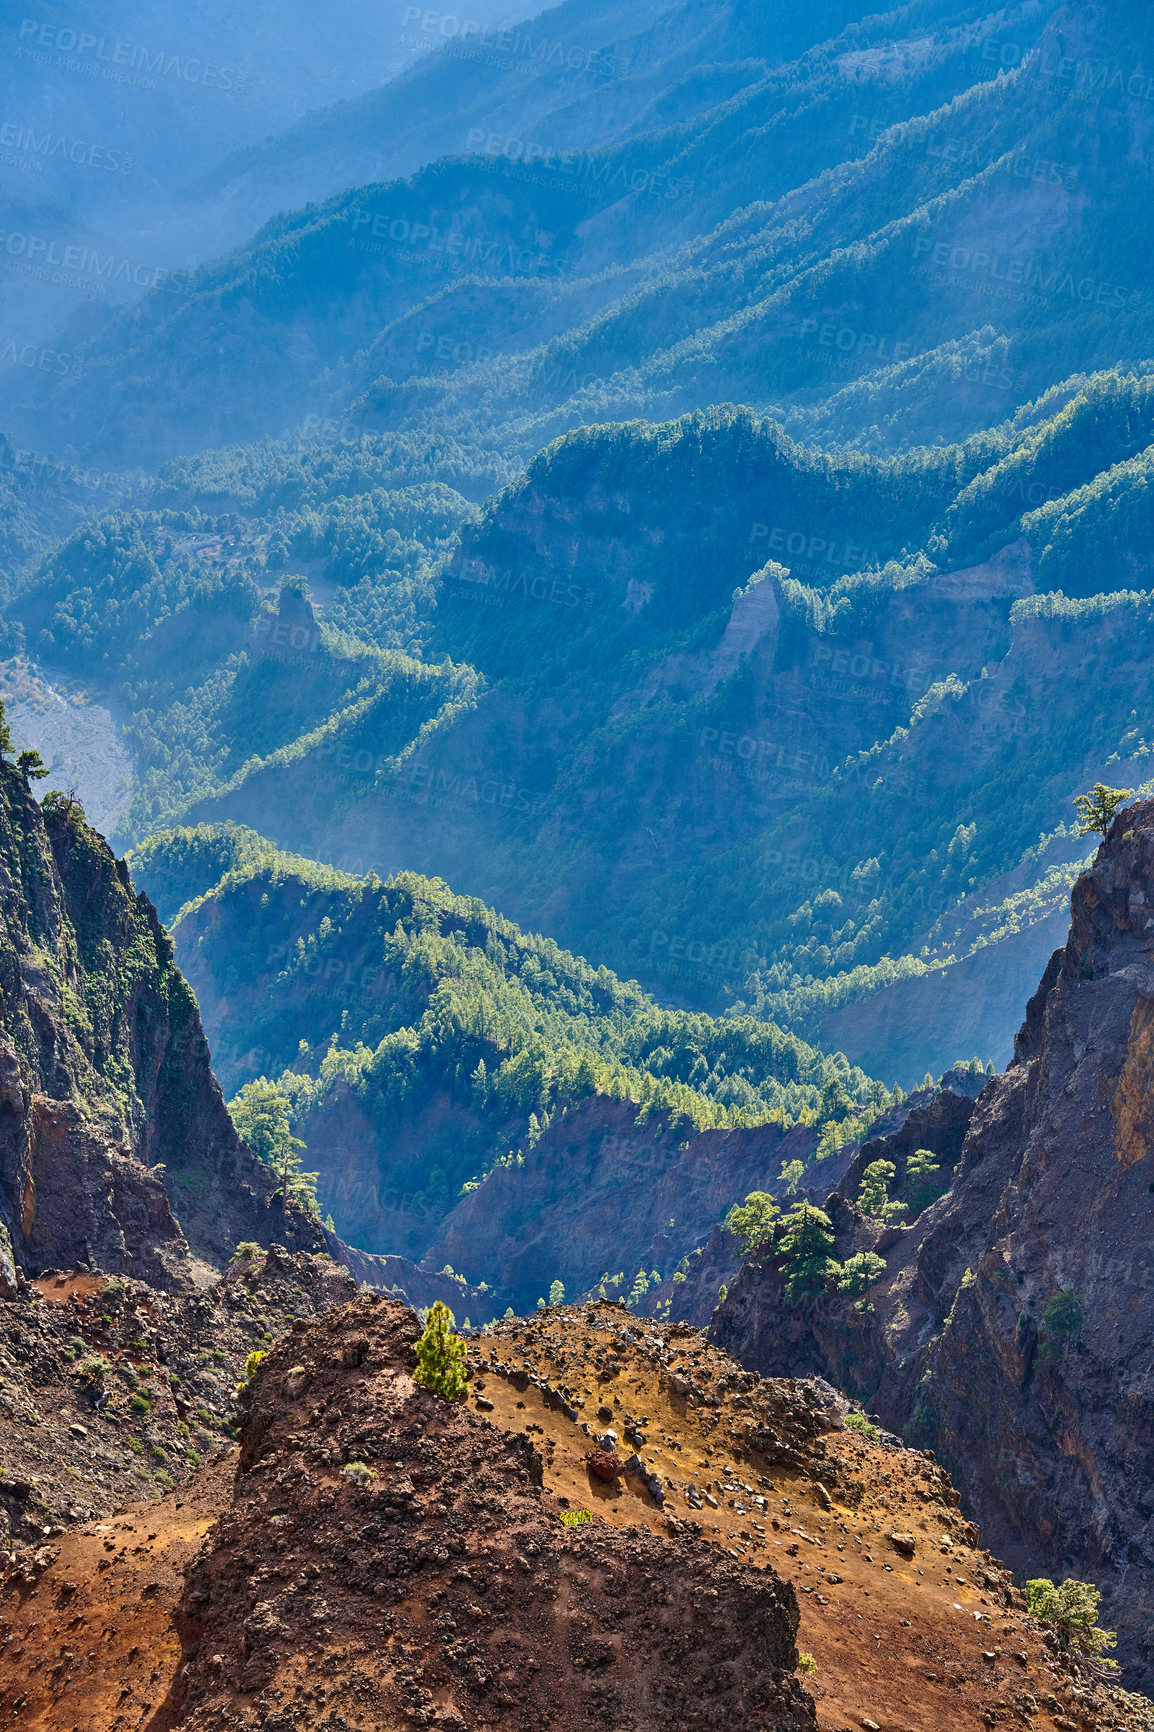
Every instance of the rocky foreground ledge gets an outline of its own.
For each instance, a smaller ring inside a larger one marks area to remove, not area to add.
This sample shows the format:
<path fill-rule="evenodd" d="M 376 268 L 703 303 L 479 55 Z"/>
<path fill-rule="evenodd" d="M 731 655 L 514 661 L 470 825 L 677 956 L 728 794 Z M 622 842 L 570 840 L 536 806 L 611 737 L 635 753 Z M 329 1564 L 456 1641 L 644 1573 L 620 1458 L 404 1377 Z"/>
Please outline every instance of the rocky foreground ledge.
<path fill-rule="evenodd" d="M 258 1368 L 244 1396 L 240 1447 L 212 1457 L 181 1487 L 60 1535 L 34 1580 L 8 1589 L 0 1616 L 0 1718 L 50 1732 L 116 1732 L 125 1727 L 345 1732 L 411 1726 L 648 1732 L 694 1726 L 785 1732 L 966 1732 L 1003 1723 L 1057 1731 L 1153 1726 L 1141 1705 L 1088 1690 L 1061 1668 L 1001 1567 L 958 1513 L 956 1493 L 933 1458 L 847 1425 L 846 1407 L 820 1384 L 757 1379 L 685 1325 L 651 1325 L 610 1304 L 555 1309 L 473 1339 L 467 1400 L 450 1405 L 412 1382 L 419 1320 L 393 1300 L 363 1293 L 320 1318 L 298 1317 Z"/>

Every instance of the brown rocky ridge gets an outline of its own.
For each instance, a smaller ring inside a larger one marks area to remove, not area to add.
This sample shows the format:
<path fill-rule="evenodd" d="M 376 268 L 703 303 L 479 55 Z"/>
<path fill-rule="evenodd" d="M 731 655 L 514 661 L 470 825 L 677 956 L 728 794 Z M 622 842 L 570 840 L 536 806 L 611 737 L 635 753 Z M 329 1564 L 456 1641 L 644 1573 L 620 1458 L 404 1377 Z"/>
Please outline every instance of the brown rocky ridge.
<path fill-rule="evenodd" d="M 363 1293 L 317 1321 L 300 1319 L 260 1365 L 247 1392 L 241 1448 L 212 1458 L 182 1487 L 61 1536 L 36 1582 L 7 1593 L 0 1616 L 0 1717 L 45 1732 L 244 1727 L 339 1732 L 418 1726 L 536 1728 L 763 1727 L 778 1732 L 975 1732 L 998 1723 L 1052 1729 L 1145 1727 L 1141 1710 L 1098 1699 L 1057 1665 L 1002 1570 L 957 1510 L 957 1494 L 932 1458 L 848 1428 L 836 1398 L 820 1384 L 757 1379 L 691 1328 L 640 1321 L 615 1304 L 553 1309 L 472 1338 L 468 1400 L 451 1405 L 412 1382 L 418 1319 L 389 1299 Z M 588 1471 L 602 1439 L 624 1468 L 608 1483 Z M 817 1668 L 796 1670 L 799 1648 Z"/>
<path fill-rule="evenodd" d="M 713 1324 L 713 1337 L 744 1362 L 768 1374 L 820 1375 L 867 1404 L 893 1430 L 935 1449 L 956 1480 L 965 1508 L 1020 1575 L 1078 1576 L 1103 1589 L 1103 1623 L 1118 1630 L 1127 1678 L 1142 1688 L 1154 1681 L 1154 1551 L 1148 1488 L 1154 1475 L 1150 1290 L 1154 1275 L 1154 1124 L 1150 1033 L 1154 1016 L 1154 802 L 1121 810 L 1091 870 L 1074 886 L 1069 941 L 1053 957 L 1027 1010 L 1010 1068 L 987 1084 L 975 1105 L 942 1095 L 939 1105 L 868 1145 L 828 1200 L 838 1260 L 871 1249 L 886 1263 L 864 1309 L 835 1294 L 792 1306 L 773 1255 L 749 1258 Z M 911 1203 L 905 1222 L 884 1224 L 863 1215 L 856 1201 L 864 1167 L 877 1158 L 894 1163 L 891 1196 Z M 909 1164 L 918 1147 L 934 1152 L 939 1172 L 919 1178 Z"/>
<path fill-rule="evenodd" d="M 331 1260 L 274 1246 L 262 1257 L 237 1263 L 203 1290 L 172 1295 L 128 1278 L 77 1270 L 45 1274 L 0 1309 L 0 1582 L 32 1580 L 65 1529 L 107 1515 L 131 1498 L 154 1497 L 185 1482 L 205 1457 L 234 1443 L 233 1421 L 238 1415 L 236 1392 L 250 1354 L 264 1350 L 299 1317 L 312 1318 L 351 1298 L 357 1287 L 345 1270 Z"/>
<path fill-rule="evenodd" d="M 807 1732 L 815 1726 L 813 1704 L 795 1675 L 796 1598 L 779 1579 L 726 1556 L 681 1524 L 567 1523 L 528 1432 L 509 1433 L 467 1404 L 451 1405 L 412 1382 L 419 1323 L 412 1313 L 380 1295 L 364 1295 L 315 1324 L 302 1322 L 260 1365 L 251 1386 L 230 1501 L 193 1562 L 187 1562 L 188 1533 L 216 1516 L 216 1469 L 148 1516 L 139 1554 L 125 1550 L 125 1524 L 98 1524 L 67 1539 L 34 1588 L 5 1608 L 0 1676 L 0 1709 L 31 1726 L 372 1727 L 415 1725 L 536 1727 L 705 1725 Z M 118 1643 L 137 1556 L 148 1556 L 149 1617 L 165 1606 L 168 1624 L 151 1628 L 152 1665 Z M 159 1554 L 184 1567 L 183 1587 Z M 139 1533 L 145 1511 L 125 1518 Z"/>

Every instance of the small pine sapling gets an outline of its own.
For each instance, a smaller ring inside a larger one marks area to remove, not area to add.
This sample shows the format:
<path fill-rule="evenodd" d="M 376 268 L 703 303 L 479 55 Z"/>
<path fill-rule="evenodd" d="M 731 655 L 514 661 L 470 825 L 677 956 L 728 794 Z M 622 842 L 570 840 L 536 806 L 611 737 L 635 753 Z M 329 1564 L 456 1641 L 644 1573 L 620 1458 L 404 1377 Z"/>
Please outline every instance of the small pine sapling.
<path fill-rule="evenodd" d="M 451 1311 L 442 1301 L 436 1301 L 428 1313 L 424 1331 L 417 1348 L 418 1359 L 413 1380 L 449 1401 L 461 1401 L 466 1394 L 465 1359 L 465 1343 L 454 1331 L 454 1320 Z"/>

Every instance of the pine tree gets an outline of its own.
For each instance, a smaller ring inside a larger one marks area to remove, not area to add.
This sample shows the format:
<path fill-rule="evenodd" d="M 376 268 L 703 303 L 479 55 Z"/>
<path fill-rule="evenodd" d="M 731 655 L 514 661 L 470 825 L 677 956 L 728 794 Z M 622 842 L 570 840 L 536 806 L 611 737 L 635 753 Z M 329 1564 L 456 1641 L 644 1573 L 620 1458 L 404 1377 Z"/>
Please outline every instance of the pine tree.
<path fill-rule="evenodd" d="M 316 1186 L 319 1174 L 302 1172 L 300 1156 L 307 1145 L 291 1133 L 288 1102 L 273 1083 L 262 1077 L 244 1085 L 238 1094 L 229 1104 L 229 1112 L 238 1131 L 259 1158 L 272 1168 L 279 1177 L 285 1203 L 294 1202 L 319 1220 Z"/>
<path fill-rule="evenodd" d="M 26 748 L 19 753 L 17 759 L 17 767 L 23 777 L 26 787 L 30 785 L 31 781 L 45 778 L 49 773 L 38 751 L 32 748 Z"/>
<path fill-rule="evenodd" d="M 907 1204 L 888 1201 L 888 1188 L 896 1173 L 896 1164 L 885 1160 L 878 1160 L 866 1166 L 858 1197 L 858 1205 L 864 1215 L 887 1224 L 900 1219 L 907 1211 Z"/>
<path fill-rule="evenodd" d="M 734 1205 L 723 1223 L 726 1229 L 737 1238 L 745 1255 L 763 1250 L 773 1236 L 773 1222 L 779 1211 L 772 1195 L 761 1190 L 749 1193 L 743 1205 Z"/>
<path fill-rule="evenodd" d="M 1097 783 L 1088 795 L 1079 795 L 1074 799 L 1079 821 L 1078 835 L 1097 833 L 1105 840 L 1118 809 L 1131 795 L 1131 790 L 1116 789 L 1102 783 Z"/>
<path fill-rule="evenodd" d="M 418 1362 L 413 1374 L 415 1382 L 450 1401 L 463 1400 L 466 1393 L 464 1363 L 466 1350 L 464 1341 L 454 1333 L 452 1312 L 442 1301 L 436 1301 L 428 1313 L 424 1332 L 417 1346 Z"/>
<path fill-rule="evenodd" d="M 1117 1644 L 1116 1634 L 1099 1628 L 1097 1620 L 1101 1599 L 1100 1591 L 1092 1584 L 1069 1578 L 1057 1586 L 1048 1577 L 1027 1580 L 1025 1588 L 1027 1611 L 1037 1621 L 1049 1624 L 1055 1633 L 1059 1649 L 1076 1664 L 1085 1665 L 1090 1672 L 1105 1676 L 1118 1671 L 1116 1663 L 1103 1657 Z"/>
<path fill-rule="evenodd" d="M 834 1240 L 832 1223 L 825 1212 L 803 1201 L 781 1219 L 777 1250 L 786 1274 L 786 1293 L 791 1302 L 807 1293 L 819 1293 L 829 1278 L 840 1274 L 841 1266 L 831 1256 Z"/>

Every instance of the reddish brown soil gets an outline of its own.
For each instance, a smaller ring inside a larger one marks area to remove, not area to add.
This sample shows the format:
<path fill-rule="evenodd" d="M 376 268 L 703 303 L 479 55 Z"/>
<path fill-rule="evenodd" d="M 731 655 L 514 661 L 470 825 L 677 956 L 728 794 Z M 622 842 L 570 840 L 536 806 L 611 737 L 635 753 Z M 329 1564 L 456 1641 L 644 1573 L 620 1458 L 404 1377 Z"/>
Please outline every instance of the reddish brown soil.
<path fill-rule="evenodd" d="M 771 1568 L 796 1587 L 801 1614 L 797 1645 L 818 1662 L 807 1678 L 822 1732 L 843 1732 L 872 1720 L 886 1732 L 974 1732 L 1000 1722 L 1044 1728 L 1082 1722 L 1083 1708 L 1069 1693 L 1069 1679 L 1052 1669 L 1039 1632 L 1006 1589 L 1009 1579 L 974 1543 L 979 1536 L 936 1491 L 943 1479 L 920 1453 L 869 1442 L 851 1429 L 826 1435 L 825 1446 L 838 1474 L 830 1496 L 808 1470 L 771 1464 L 730 1441 L 728 1427 L 747 1424 L 742 1407 L 723 1394 L 716 1410 L 672 1394 L 661 1360 L 672 1362 L 669 1334 L 610 1307 L 598 1307 L 598 1318 L 609 1326 L 578 1331 L 585 1376 L 574 1376 L 574 1313 L 566 1308 L 476 1342 L 476 1358 L 522 1366 L 555 1387 L 560 1379 L 583 1400 L 591 1432 L 623 1428 L 623 1413 L 649 1417 L 643 1459 L 667 1484 L 663 1511 L 635 1477 L 607 1488 L 587 1471 L 590 1438 L 533 1384 L 521 1389 L 504 1374 L 482 1373 L 471 1385 L 470 1402 L 490 1401 L 492 1420 L 510 1430 L 528 1429 L 544 1458 L 546 1487 L 609 1524 L 665 1527 L 668 1515 L 702 1525 L 705 1538 L 756 1568 Z M 686 1332 L 687 1347 L 711 1366 L 714 1379 L 735 1370 L 732 1360 Z M 693 1510 L 684 1496 L 689 1484 L 711 1491 L 719 1507 Z M 887 1539 L 892 1532 L 914 1535 L 915 1554 L 907 1561 Z M 748 1492 L 720 1490 L 739 1482 L 768 1499 L 761 1515 Z M 623 1369 L 602 1382 L 600 1373 L 624 1353 Z M 622 1326 L 642 1339 L 621 1349 Z M 613 1411 L 607 1420 L 595 1417 L 602 1402 Z"/>
<path fill-rule="evenodd" d="M 157 1503 L 128 1505 L 116 1518 L 90 1524 L 61 1538 L 58 1556 L 33 1587 L 12 1584 L 0 1602 L 0 1723 L 42 1732 L 157 1726 L 154 1711 L 167 1697 L 181 1662 L 181 1644 L 174 1621 L 187 1567 L 230 1501 L 236 1454 L 201 1469 L 192 1486 L 173 1492 Z"/>
<path fill-rule="evenodd" d="M 997 1569 L 951 1504 L 952 1491 L 926 1457 L 836 1431 L 799 1440 L 797 1391 L 765 1383 L 749 1397 L 717 1386 L 739 1370 L 693 1332 L 654 1328 L 612 1307 L 552 1312 L 474 1342 L 470 1399 L 454 1408 L 412 1385 L 414 1318 L 388 1301 L 361 1299 L 321 1324 L 299 1324 L 259 1370 L 243 1446 L 164 1498 L 54 1539 L 60 1553 L 31 1587 L 10 1588 L 0 1607 L 0 1723 L 46 1732 L 223 1732 L 229 1727 L 364 1732 L 424 1725 L 526 1732 L 594 1726 L 779 1732 L 815 1726 L 791 1676 L 793 1590 L 801 1607 L 796 1643 L 817 1668 L 797 1675 L 814 1698 L 819 1732 L 972 1732 L 998 1723 L 1054 1731 L 1133 1724 L 1075 1698 Z M 590 1431 L 624 1430 L 623 1414 L 647 1418 L 642 1458 L 666 1482 L 664 1510 L 636 1476 L 606 1486 L 589 1473 Z M 746 1434 L 768 1440 L 768 1413 L 793 1426 L 790 1464 L 749 1453 Z M 577 1423 L 526 1372 L 584 1402 Z M 914 1556 L 906 1560 L 886 1538 L 893 1531 L 914 1536 Z M 690 1394 L 674 1393 L 669 1371 L 692 1373 Z M 691 1508 L 690 1483 L 719 1505 Z M 593 1519 L 567 1528 L 560 1519 L 581 1509 Z M 342 1469 L 364 1461 L 363 1485 Z"/>

